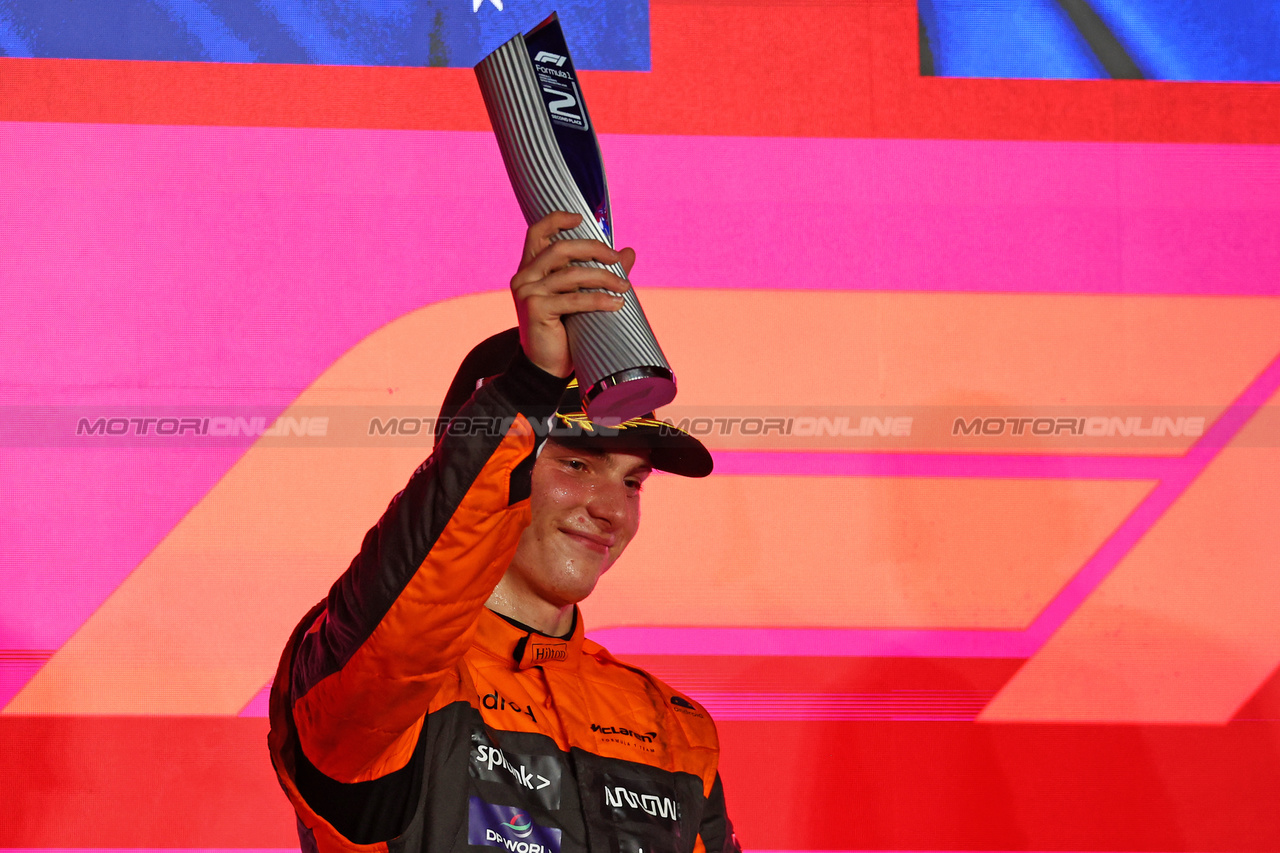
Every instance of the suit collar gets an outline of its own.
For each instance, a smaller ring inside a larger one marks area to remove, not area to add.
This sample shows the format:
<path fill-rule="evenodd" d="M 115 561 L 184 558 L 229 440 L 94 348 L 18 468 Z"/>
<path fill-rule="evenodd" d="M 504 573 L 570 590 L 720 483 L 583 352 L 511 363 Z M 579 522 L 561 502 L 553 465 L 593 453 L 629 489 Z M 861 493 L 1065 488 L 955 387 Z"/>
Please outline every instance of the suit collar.
<path fill-rule="evenodd" d="M 585 632 L 581 614 L 575 606 L 573 632 L 566 638 L 551 637 L 514 622 L 484 607 L 477 625 L 476 644 L 491 654 L 507 661 L 516 669 L 528 669 L 534 667 L 576 669 L 582 652 Z"/>

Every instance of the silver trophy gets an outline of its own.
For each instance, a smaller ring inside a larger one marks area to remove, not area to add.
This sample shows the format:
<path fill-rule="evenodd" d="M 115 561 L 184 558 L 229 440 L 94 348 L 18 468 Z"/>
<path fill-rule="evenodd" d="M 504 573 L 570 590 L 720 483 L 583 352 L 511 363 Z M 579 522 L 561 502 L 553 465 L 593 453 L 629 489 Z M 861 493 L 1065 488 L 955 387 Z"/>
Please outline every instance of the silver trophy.
<path fill-rule="evenodd" d="M 581 214 L 581 224 L 552 238 L 597 239 L 613 247 L 613 227 L 601 154 L 556 14 L 552 15 L 524 36 L 516 35 L 475 66 L 477 78 L 518 203 L 528 224 L 533 224 L 554 210 Z M 616 312 L 588 312 L 565 317 L 571 352 L 585 411 L 597 424 L 612 425 L 643 415 L 671 402 L 676 394 L 675 376 L 659 346 L 632 288 L 624 295 L 624 306 Z M 587 266 L 607 269 L 625 279 L 622 266 L 585 262 Z"/>

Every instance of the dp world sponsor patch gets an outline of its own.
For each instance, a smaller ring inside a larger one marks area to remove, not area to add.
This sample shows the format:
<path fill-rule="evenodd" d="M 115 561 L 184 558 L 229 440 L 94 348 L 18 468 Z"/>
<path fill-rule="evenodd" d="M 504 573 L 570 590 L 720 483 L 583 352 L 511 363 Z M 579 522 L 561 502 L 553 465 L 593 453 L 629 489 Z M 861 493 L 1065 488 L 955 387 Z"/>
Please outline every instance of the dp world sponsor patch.
<path fill-rule="evenodd" d="M 543 827 L 534 822 L 528 813 L 519 808 L 488 803 L 476 797 L 471 797 L 469 803 L 468 843 L 475 846 L 490 846 L 503 848 L 512 853 L 561 853 L 561 829 Z"/>

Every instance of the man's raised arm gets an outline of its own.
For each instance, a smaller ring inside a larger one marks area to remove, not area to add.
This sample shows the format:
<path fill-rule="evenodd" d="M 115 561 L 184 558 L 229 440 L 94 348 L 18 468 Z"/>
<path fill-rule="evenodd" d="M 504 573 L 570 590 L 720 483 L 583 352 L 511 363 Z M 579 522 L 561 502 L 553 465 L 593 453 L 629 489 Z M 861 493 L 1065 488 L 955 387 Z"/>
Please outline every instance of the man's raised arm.
<path fill-rule="evenodd" d="M 481 608 L 509 563 L 528 518 L 529 473 L 536 444 L 532 422 L 544 421 L 553 411 L 566 382 L 542 371 L 520 356 L 504 375 L 480 389 L 458 415 L 477 424 L 511 423 L 505 434 L 447 435 L 365 537 L 358 556 L 332 588 L 325 603 L 294 644 L 287 684 L 277 688 L 281 701 L 288 701 L 302 750 L 318 771 L 344 783 L 368 781 L 404 766 L 412 752 L 422 720 L 437 689 L 467 648 Z"/>
<path fill-rule="evenodd" d="M 332 821 L 326 810 L 355 808 L 361 799 L 380 809 L 399 809 L 409 790 L 381 783 L 409 766 L 426 716 L 444 686 L 458 677 L 455 665 L 469 647 L 481 610 L 509 564 L 529 519 L 530 476 L 540 440 L 534 426 L 552 416 L 572 370 L 561 316 L 582 310 L 617 310 L 623 300 L 607 291 L 624 291 L 629 285 L 605 270 L 569 265 L 571 261 L 622 262 L 628 269 L 634 258 L 594 241 L 551 241 L 557 231 L 578 224 L 576 215 L 553 214 L 529 229 L 519 270 L 510 283 L 520 325 L 521 350 L 500 375 L 477 390 L 454 416 L 455 421 L 485 428 L 448 431 L 363 540 L 359 553 L 322 602 L 304 618 L 286 646 L 272 691 L 270 747 L 279 778 L 300 814 L 310 809 Z M 377 783 L 380 790 L 362 798 L 367 783 Z"/>

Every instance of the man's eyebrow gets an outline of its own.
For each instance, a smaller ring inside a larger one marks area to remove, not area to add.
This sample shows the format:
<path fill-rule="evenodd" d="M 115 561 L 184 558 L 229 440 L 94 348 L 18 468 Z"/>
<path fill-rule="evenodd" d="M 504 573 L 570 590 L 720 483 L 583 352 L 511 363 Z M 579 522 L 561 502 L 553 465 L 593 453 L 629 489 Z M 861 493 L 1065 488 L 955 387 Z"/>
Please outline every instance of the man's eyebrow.
<path fill-rule="evenodd" d="M 568 455 L 586 455 L 596 459 L 603 459 L 611 455 L 610 451 L 605 449 L 585 445 L 577 446 L 562 445 L 569 451 Z M 655 470 L 651 463 L 647 462 L 643 462 L 638 464 L 635 468 L 630 469 L 629 473 L 642 473 L 647 474 L 651 473 Z"/>

